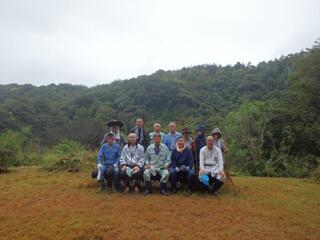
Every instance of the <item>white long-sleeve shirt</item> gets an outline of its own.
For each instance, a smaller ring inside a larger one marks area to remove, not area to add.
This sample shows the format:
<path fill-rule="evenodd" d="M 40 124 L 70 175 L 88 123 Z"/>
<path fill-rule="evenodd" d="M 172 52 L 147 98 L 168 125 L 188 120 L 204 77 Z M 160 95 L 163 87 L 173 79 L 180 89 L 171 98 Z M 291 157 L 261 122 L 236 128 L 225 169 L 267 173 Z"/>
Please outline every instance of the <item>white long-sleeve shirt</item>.
<path fill-rule="evenodd" d="M 223 164 L 222 153 L 220 149 L 218 147 L 214 146 L 213 147 L 211 150 L 206 146 L 204 146 L 200 151 L 200 161 L 199 166 L 200 164 L 200 169 L 203 169 L 205 172 L 210 173 L 213 175 L 217 174 L 221 171 L 223 170 Z"/>

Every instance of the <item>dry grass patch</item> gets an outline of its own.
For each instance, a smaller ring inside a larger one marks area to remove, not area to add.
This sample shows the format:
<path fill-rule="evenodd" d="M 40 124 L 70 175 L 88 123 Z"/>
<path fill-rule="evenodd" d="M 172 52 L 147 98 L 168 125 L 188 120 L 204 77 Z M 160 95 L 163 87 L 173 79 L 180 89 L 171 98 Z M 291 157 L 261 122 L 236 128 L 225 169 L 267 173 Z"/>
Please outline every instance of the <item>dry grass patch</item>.
<path fill-rule="evenodd" d="M 186 197 L 181 193 L 174 196 L 164 197 L 156 193 L 151 196 L 145 197 L 133 194 L 106 193 L 96 194 L 97 185 L 90 177 L 90 173 L 48 173 L 33 167 L 26 167 L 17 169 L 7 174 L 0 175 L 0 220 L 1 232 L 0 239 L 72 239 L 76 240 L 99 239 L 234 239 L 320 239 L 320 185 L 302 180 L 296 179 L 239 177 L 233 179 L 240 194 L 234 194 L 229 187 L 223 187 L 221 196 L 217 199 L 210 196 L 197 193 L 190 197 Z"/>

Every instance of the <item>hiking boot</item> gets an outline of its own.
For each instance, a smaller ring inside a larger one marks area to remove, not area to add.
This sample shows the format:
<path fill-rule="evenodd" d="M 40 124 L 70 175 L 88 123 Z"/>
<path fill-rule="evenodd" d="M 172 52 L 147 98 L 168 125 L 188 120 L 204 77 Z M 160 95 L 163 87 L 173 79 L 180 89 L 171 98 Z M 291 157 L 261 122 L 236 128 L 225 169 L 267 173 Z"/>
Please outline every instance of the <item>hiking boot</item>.
<path fill-rule="evenodd" d="M 110 193 L 112 190 L 112 181 L 108 181 L 107 184 L 107 189 Z"/>
<path fill-rule="evenodd" d="M 177 192 L 177 189 L 175 188 L 171 188 L 171 192 L 174 194 L 178 193 Z"/>
<path fill-rule="evenodd" d="M 145 184 L 145 190 L 144 194 L 145 196 L 151 194 L 152 192 L 152 188 L 151 181 L 146 181 Z"/>
<path fill-rule="evenodd" d="M 189 196 L 192 195 L 192 190 L 191 192 L 190 188 L 187 188 L 185 194 L 185 196 Z"/>
<path fill-rule="evenodd" d="M 212 194 L 213 197 L 218 197 L 219 196 L 219 192 L 218 191 L 214 191 Z"/>
<path fill-rule="evenodd" d="M 160 185 L 160 194 L 166 196 L 168 196 L 168 194 L 166 190 L 166 183 L 161 182 Z"/>
<path fill-rule="evenodd" d="M 223 182 L 218 180 L 214 183 L 214 185 L 212 189 L 212 193 L 214 196 L 218 196 L 218 192 L 221 187 L 223 184 Z"/>
<path fill-rule="evenodd" d="M 100 180 L 99 183 L 99 188 L 97 192 L 98 193 L 99 193 L 105 190 L 105 184 L 104 180 Z"/>

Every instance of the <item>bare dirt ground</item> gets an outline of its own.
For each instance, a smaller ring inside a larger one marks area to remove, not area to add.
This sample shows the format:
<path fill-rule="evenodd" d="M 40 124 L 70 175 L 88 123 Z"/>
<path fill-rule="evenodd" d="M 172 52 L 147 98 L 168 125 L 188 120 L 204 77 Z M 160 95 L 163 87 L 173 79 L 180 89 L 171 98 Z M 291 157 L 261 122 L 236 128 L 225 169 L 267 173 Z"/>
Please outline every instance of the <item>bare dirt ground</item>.
<path fill-rule="evenodd" d="M 50 173 L 41 171 L 34 167 L 15 168 L 11 173 L 0 174 L 0 239 L 35 239 L 39 240 L 50 239 L 71 239 L 75 240 L 100 239 L 235 239 L 320 239 L 320 185 L 299 179 L 238 177 L 233 177 L 238 193 L 228 186 L 223 186 L 221 196 L 216 198 L 196 192 L 190 197 L 185 197 L 182 193 L 165 197 L 156 192 L 151 196 L 145 197 L 141 195 L 116 193 L 108 193 L 96 194 L 97 186 L 96 182 L 90 178 L 90 172 L 74 173 Z"/>

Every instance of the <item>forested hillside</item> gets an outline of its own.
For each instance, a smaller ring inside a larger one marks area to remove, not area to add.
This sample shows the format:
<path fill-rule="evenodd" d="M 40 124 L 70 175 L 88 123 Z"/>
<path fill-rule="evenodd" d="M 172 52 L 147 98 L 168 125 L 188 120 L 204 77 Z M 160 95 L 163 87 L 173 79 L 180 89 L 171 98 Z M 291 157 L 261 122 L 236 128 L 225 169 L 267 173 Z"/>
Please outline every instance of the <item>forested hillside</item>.
<path fill-rule="evenodd" d="M 52 146 L 63 138 L 75 140 L 86 146 L 97 147 L 106 129 L 106 123 L 114 118 L 125 122 L 124 132 L 133 126 L 135 117 L 143 117 L 149 130 L 155 121 L 161 121 L 164 132 L 167 132 L 167 122 L 173 120 L 177 121 L 178 128 L 187 127 L 193 129 L 199 123 L 206 125 L 207 133 L 217 126 L 223 130 L 225 139 L 232 149 L 228 158 L 234 168 L 242 172 L 254 175 L 307 176 L 319 170 L 320 134 L 319 118 L 320 102 L 319 96 L 320 88 L 320 48 L 318 42 L 312 48 L 298 54 L 283 57 L 267 62 L 261 62 L 256 66 L 238 63 L 233 66 L 203 65 L 172 71 L 160 70 L 149 76 L 141 76 L 128 80 L 119 80 L 112 83 L 90 88 L 65 84 L 36 87 L 31 85 L 0 85 L 0 132 L 3 139 L 10 133 L 22 133 L 40 146 Z"/>
<path fill-rule="evenodd" d="M 149 76 L 141 76 L 137 78 L 123 81 L 116 81 L 112 83 L 91 88 L 66 84 L 52 85 L 37 87 L 30 85 L 1 85 L 0 90 L 0 97 L 1 131 L 8 129 L 18 130 L 26 126 L 31 127 L 33 135 L 41 139 L 44 144 L 51 144 L 61 137 L 73 138 L 85 144 L 93 145 L 96 135 L 102 136 L 103 132 L 98 132 L 104 129 L 108 121 L 115 118 L 120 119 L 126 124 L 126 128 L 132 127 L 137 116 L 143 117 L 150 128 L 155 120 L 160 121 L 166 129 L 169 120 L 176 120 L 181 128 L 185 125 L 191 127 L 198 123 L 204 123 L 209 129 L 221 122 L 222 126 L 224 117 L 231 111 L 238 109 L 240 104 L 247 100 L 259 100 L 263 101 L 281 96 L 288 88 L 287 74 L 291 67 L 287 57 L 282 59 L 259 64 L 258 66 L 244 65 L 239 63 L 234 66 L 205 65 L 182 69 L 177 71 L 164 71 L 160 70 Z"/>

